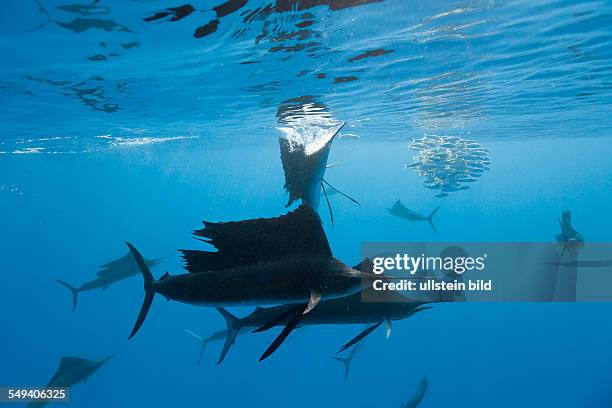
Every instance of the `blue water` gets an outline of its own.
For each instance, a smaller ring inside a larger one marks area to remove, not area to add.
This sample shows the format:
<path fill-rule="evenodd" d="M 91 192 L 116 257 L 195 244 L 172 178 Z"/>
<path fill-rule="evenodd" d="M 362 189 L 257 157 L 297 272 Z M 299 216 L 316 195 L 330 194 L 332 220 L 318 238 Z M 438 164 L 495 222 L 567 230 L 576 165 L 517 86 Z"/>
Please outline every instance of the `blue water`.
<path fill-rule="evenodd" d="M 123 350 L 84 385 L 73 387 L 70 407 L 140 406 L 395 407 L 408 400 L 424 375 L 430 386 L 421 407 L 606 407 L 611 404 L 612 308 L 611 304 L 444 304 L 395 324 L 389 341 L 381 328 L 373 333 L 354 361 L 348 381 L 344 381 L 341 365 L 330 359 L 339 346 L 362 330 L 360 325 L 300 328 L 268 361 L 256 362 L 277 332 L 240 336 L 222 366 L 215 366 L 220 343 L 208 345 L 201 367 L 196 366 L 197 344 L 184 333 L 185 327 L 204 335 L 225 327 L 217 311 L 156 299 L 143 328 L 133 340 L 126 340 L 143 299 L 141 277 L 132 277 L 103 291 L 80 293 L 78 310 L 71 312 L 69 293 L 51 280 L 58 277 L 77 284 L 94 278 L 98 266 L 126 254 L 125 239 L 135 243 L 147 257 L 170 255 L 153 274 L 184 272 L 176 248 L 201 248 L 191 235 L 203 219 L 217 221 L 276 216 L 287 212 L 277 137 L 288 135 L 286 126 L 317 138 L 318 113 L 301 118 L 298 124 L 286 124 L 279 111 L 297 97 L 325 112 L 324 118 L 347 122 L 331 152 L 326 179 L 361 202 L 359 207 L 338 195 L 330 196 L 335 220 L 333 228 L 324 202 L 319 209 L 334 255 L 351 266 L 359 260 L 362 241 L 552 241 L 558 232 L 557 219 L 563 209 L 571 209 L 573 225 L 591 242 L 611 241 L 612 142 L 612 3 L 608 1 L 473 1 L 317 1 L 237 2 L 214 11 L 215 2 L 196 2 L 188 15 L 156 14 L 184 4 L 165 1 L 127 2 L 107 1 L 76 3 L 43 0 L 3 3 L 0 15 L 0 264 L 3 278 L 0 287 L 0 386 L 45 385 L 63 355 L 97 358 Z M 408 143 L 426 135 L 454 136 L 476 141 L 487 149 L 491 165 L 469 188 L 439 199 L 410 165 L 415 155 Z M 425 214 L 440 204 L 436 235 L 426 223 L 406 223 L 385 212 L 399 198 L 408 207 Z M 231 308 L 239 316 L 251 308 Z"/>

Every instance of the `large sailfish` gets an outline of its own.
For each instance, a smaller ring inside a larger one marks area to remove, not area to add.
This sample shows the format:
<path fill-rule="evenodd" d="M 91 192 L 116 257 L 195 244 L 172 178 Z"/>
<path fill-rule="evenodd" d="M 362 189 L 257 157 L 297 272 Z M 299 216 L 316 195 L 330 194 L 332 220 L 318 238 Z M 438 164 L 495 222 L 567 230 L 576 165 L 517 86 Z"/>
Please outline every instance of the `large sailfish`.
<path fill-rule="evenodd" d="M 356 292 L 361 288 L 362 280 L 369 281 L 381 278 L 377 275 L 353 269 L 334 257 L 317 214 L 310 206 L 304 204 L 293 211 L 280 217 L 216 223 L 204 221 L 204 228 L 194 232 L 195 236 L 213 245 L 218 251 L 182 250 L 188 273 L 172 276 L 166 274 L 158 280 L 154 279 L 145 261 L 133 245 L 127 243 L 137 262 L 144 278 L 145 299 L 130 338 L 135 335 L 145 319 L 156 292 L 169 299 L 193 305 L 219 307 L 237 305 L 256 305 L 296 303 L 302 305 L 296 314 L 307 314 L 323 299 L 331 299 Z"/>

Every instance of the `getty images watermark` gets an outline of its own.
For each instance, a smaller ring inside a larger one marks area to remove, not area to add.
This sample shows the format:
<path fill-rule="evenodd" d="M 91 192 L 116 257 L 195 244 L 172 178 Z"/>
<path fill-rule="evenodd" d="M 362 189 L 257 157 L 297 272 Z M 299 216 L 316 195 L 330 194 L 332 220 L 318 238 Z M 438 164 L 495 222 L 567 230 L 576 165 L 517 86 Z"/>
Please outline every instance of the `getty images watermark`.
<path fill-rule="evenodd" d="M 486 253 L 479 257 L 465 256 L 460 250 L 436 256 L 427 256 L 423 253 L 418 256 L 413 256 L 406 253 L 397 253 L 393 256 L 375 256 L 371 260 L 373 274 L 382 275 L 387 271 L 392 273 L 399 272 L 404 272 L 410 275 L 413 279 L 382 280 L 375 280 L 372 285 L 373 289 L 379 291 L 384 290 L 417 291 L 455 291 L 476 290 L 492 290 L 492 280 L 486 281 L 482 279 L 471 280 L 464 282 L 460 279 L 463 274 L 470 271 L 483 271 L 485 267 Z M 454 280 L 434 279 L 438 271 L 448 276 L 457 275 Z M 420 271 L 424 276 L 420 279 L 415 279 Z M 451 249 L 460 247 L 447 247 Z"/>
<path fill-rule="evenodd" d="M 612 243 L 595 243 L 571 246 L 555 243 L 366 243 L 362 245 L 362 269 L 381 278 L 364 280 L 363 301 L 377 302 L 494 301 L 612 301 Z"/>

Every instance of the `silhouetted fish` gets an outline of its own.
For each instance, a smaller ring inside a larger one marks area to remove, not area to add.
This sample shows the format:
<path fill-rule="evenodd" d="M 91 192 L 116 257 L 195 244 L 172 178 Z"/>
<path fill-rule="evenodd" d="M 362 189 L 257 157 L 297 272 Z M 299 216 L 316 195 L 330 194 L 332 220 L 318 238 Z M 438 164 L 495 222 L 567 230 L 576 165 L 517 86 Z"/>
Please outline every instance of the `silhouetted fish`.
<path fill-rule="evenodd" d="M 78 292 L 90 291 L 101 288 L 103 290 L 107 289 L 110 285 L 139 273 L 139 268 L 130 252 L 127 254 L 120 258 L 102 265 L 97 273 L 98 277 L 93 280 L 84 283 L 77 288 L 62 280 L 54 279 L 54 280 L 67 288 L 72 293 L 73 305 L 73 310 L 75 310 L 77 305 Z M 162 258 L 150 260 L 144 259 L 147 265 L 150 269 L 158 264 Z"/>
<path fill-rule="evenodd" d="M 583 248 L 584 244 L 584 237 L 574 229 L 571 223 L 571 212 L 568 210 L 562 212 L 562 217 L 558 221 L 561 229 L 561 233 L 556 235 L 556 240 L 561 244 L 562 248 L 557 265 L 557 270 L 555 282 L 554 300 L 559 301 L 576 301 L 576 289 L 578 278 L 577 271 L 579 250 Z"/>
<path fill-rule="evenodd" d="M 325 195 L 329 210 L 331 221 L 333 226 L 333 213 L 327 195 L 325 184 L 333 191 L 340 194 L 359 205 L 357 201 L 331 185 L 324 178 L 326 169 L 338 164 L 327 165 L 327 163 L 332 142 L 345 124 L 341 123 L 329 137 L 314 150 L 304 143 L 289 140 L 285 138 L 279 138 L 281 157 L 285 178 L 285 189 L 290 194 L 286 207 L 290 206 L 294 202 L 299 199 L 317 211 L 320 201 L 321 191 Z"/>
<path fill-rule="evenodd" d="M 395 203 L 391 208 L 387 209 L 389 213 L 397 217 L 401 218 L 406 219 L 412 222 L 423 221 L 427 221 L 435 232 L 438 233 L 437 229 L 433 223 L 433 217 L 437 212 L 441 206 L 437 206 L 428 216 L 424 216 L 413 211 L 407 208 L 403 205 L 399 199 Z"/>
<path fill-rule="evenodd" d="M 163 19 L 167 19 L 168 21 L 175 22 L 180 20 L 188 16 L 196 10 L 191 4 L 185 4 L 185 5 L 174 7 L 170 7 L 162 11 L 160 11 L 151 16 L 142 19 L 146 22 L 151 22 Z"/>
<path fill-rule="evenodd" d="M 387 321 L 390 329 L 390 321 L 405 319 L 427 308 L 421 307 L 425 302 L 411 302 L 401 294 L 387 291 L 379 293 L 373 293 L 369 288 L 367 294 L 371 300 L 375 296 L 376 302 L 362 302 L 362 296 L 367 296 L 360 292 L 335 299 L 321 301 L 318 306 L 302 318 L 296 327 L 329 324 L 369 324 Z M 238 335 L 245 333 L 254 328 L 263 328 L 267 329 L 277 326 L 284 326 L 289 322 L 296 308 L 296 303 L 264 308 L 259 306 L 250 314 L 242 318 L 238 318 L 223 309 L 218 309 L 226 321 L 227 329 L 213 333 L 205 342 L 220 340 L 225 338 L 225 343 L 218 362 L 222 362 Z M 359 270 L 359 264 L 354 269 Z"/>
<path fill-rule="evenodd" d="M 404 404 L 402 404 L 402 408 L 416 408 L 422 401 L 427 390 L 428 384 L 428 379 L 424 376 L 420 381 L 416 391 L 413 395 L 409 401 Z"/>
<path fill-rule="evenodd" d="M 320 195 L 330 150 L 332 142 L 344 125 L 343 122 L 327 140 L 315 151 L 307 153 L 305 144 L 293 142 L 285 138 L 279 138 L 281 157 L 285 178 L 285 188 L 289 196 L 286 208 L 299 199 L 308 204 L 315 210 L 318 208 L 320 201 Z"/>
<path fill-rule="evenodd" d="M 117 354 L 113 354 L 100 360 L 91 360 L 75 357 L 65 357 L 61 358 L 59 366 L 53 376 L 46 385 L 46 387 L 57 387 L 66 388 L 71 387 L 81 382 L 86 383 L 88 377 L 98 370 L 111 358 Z M 31 408 L 41 408 L 47 405 L 49 402 L 32 402 L 26 407 Z"/>
<path fill-rule="evenodd" d="M 308 9 L 313 7 L 327 5 L 331 11 L 335 11 L 347 8 L 373 3 L 381 2 L 384 0 L 305 0 L 275 0 L 275 10 L 278 12 L 284 12 L 297 10 L 299 11 Z"/>
<path fill-rule="evenodd" d="M 360 352 L 363 347 L 364 342 L 361 342 L 351 349 L 346 357 L 331 356 L 331 358 L 341 362 L 344 367 L 344 379 L 347 380 L 349 373 L 351 364 L 356 355 Z"/>
<path fill-rule="evenodd" d="M 562 216 L 560 220 L 558 220 L 561 229 L 560 233 L 556 235 L 557 242 L 564 244 L 572 244 L 576 246 L 584 243 L 584 237 L 574 229 L 571 223 L 571 214 L 570 210 L 562 211 Z"/>
<path fill-rule="evenodd" d="M 145 299 L 130 338 L 137 332 L 144 320 L 156 293 L 161 294 L 170 300 L 201 306 L 254 305 L 305 302 L 302 313 L 308 313 L 323 299 L 334 298 L 359 291 L 362 279 L 370 280 L 381 279 L 375 274 L 355 270 L 333 257 L 331 250 L 318 216 L 308 205 L 302 205 L 286 215 L 274 218 L 215 223 L 204 221 L 205 228 L 194 232 L 196 236 L 213 245 L 218 251 L 181 250 L 189 273 L 173 276 L 166 274 L 156 281 L 142 257 L 132 245 L 127 243 L 138 263 L 144 278 Z"/>

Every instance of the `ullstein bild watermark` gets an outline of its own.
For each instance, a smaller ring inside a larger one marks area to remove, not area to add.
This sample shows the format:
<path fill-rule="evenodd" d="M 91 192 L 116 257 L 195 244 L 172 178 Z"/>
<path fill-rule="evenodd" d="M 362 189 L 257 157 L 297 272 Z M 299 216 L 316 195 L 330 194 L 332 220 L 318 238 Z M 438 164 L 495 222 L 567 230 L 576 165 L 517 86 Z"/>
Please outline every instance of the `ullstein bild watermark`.
<path fill-rule="evenodd" d="M 490 302 L 541 302 L 612 301 L 612 243 L 565 244 L 552 242 L 548 243 L 363 243 L 361 270 L 370 273 L 363 281 L 362 300 L 366 302 L 440 302 L 463 301 Z"/>

